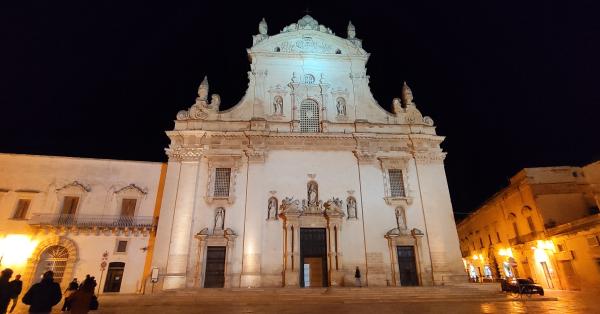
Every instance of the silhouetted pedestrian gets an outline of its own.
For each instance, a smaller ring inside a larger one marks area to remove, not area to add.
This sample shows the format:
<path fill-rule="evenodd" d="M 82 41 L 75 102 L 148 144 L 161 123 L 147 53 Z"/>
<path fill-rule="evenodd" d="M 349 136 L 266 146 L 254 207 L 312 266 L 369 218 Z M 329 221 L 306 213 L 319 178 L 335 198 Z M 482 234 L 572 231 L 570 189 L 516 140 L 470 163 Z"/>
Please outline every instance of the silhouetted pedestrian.
<path fill-rule="evenodd" d="M 98 308 L 98 304 L 96 296 L 94 294 L 94 289 L 96 286 L 96 282 L 94 277 L 87 275 L 85 279 L 78 290 L 70 296 L 71 310 L 71 314 L 87 314 L 91 310 L 95 310 Z"/>
<path fill-rule="evenodd" d="M 0 314 L 5 314 L 7 310 L 12 294 L 10 287 L 9 279 L 10 279 L 13 273 L 12 269 L 6 268 L 1 272 L 0 277 Z"/>
<path fill-rule="evenodd" d="M 78 281 L 77 283 L 77 278 L 74 278 L 69 284 L 64 294 L 64 303 L 62 308 L 61 311 L 69 311 L 70 309 L 70 296 L 76 292 L 78 290 L 79 286 Z"/>
<path fill-rule="evenodd" d="M 60 302 L 62 295 L 60 285 L 54 282 L 52 271 L 48 271 L 43 274 L 42 280 L 31 287 L 24 296 L 22 300 L 24 304 L 30 305 L 29 313 L 50 313 L 53 306 Z"/>
<path fill-rule="evenodd" d="M 359 287 L 361 287 L 361 274 L 358 266 L 357 265 L 355 272 L 355 285 Z"/>
<path fill-rule="evenodd" d="M 22 292 L 22 288 L 23 284 L 21 280 L 20 281 L 21 275 L 17 274 L 14 280 L 9 283 L 10 288 L 11 292 L 12 305 L 10 309 L 9 314 L 13 312 L 18 302 L 18 298 L 21 292 Z"/>

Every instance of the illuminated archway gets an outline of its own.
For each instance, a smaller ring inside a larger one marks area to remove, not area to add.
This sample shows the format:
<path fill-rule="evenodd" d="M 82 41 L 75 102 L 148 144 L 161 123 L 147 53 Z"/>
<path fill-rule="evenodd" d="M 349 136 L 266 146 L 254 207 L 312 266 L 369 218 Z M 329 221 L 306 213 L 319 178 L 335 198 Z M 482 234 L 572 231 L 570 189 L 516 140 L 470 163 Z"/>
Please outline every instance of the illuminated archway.
<path fill-rule="evenodd" d="M 29 260 L 24 280 L 31 285 L 39 281 L 36 275 L 39 272 L 43 273 L 43 269 L 48 265 L 40 265 L 40 262 L 45 263 L 45 262 L 60 263 L 55 267 L 60 267 L 60 271 L 62 274 L 60 281 L 56 280 L 61 286 L 65 286 L 72 280 L 76 263 L 78 260 L 78 250 L 76 244 L 71 240 L 65 237 L 54 236 L 41 242 L 34 251 Z"/>

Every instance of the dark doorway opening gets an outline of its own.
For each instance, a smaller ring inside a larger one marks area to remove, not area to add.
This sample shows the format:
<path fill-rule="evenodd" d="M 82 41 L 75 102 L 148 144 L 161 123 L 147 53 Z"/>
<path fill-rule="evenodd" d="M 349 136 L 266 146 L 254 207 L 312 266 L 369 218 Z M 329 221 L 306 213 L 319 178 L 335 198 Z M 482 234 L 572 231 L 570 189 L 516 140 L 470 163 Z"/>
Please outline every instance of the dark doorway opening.
<path fill-rule="evenodd" d="M 413 246 L 397 246 L 397 252 L 400 278 L 401 286 L 418 286 L 419 284 L 417 270 L 416 266 L 415 251 Z"/>
<path fill-rule="evenodd" d="M 104 288 L 104 292 L 120 292 L 121 283 L 123 278 L 125 263 L 121 262 L 110 262 L 108 268 L 107 275 Z"/>
<path fill-rule="evenodd" d="M 207 251 L 205 279 L 204 288 L 223 288 L 225 279 L 224 277 L 225 265 L 226 247 L 222 246 L 208 246 Z"/>
<path fill-rule="evenodd" d="M 327 255 L 326 228 L 301 228 L 300 233 L 300 287 L 328 287 Z"/>

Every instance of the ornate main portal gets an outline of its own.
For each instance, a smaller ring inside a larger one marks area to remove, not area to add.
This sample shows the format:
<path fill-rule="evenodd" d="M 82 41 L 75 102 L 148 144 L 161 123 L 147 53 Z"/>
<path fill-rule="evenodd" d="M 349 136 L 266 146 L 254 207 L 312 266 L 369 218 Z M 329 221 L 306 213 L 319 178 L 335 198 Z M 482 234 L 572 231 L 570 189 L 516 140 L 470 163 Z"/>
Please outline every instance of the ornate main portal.
<path fill-rule="evenodd" d="M 342 200 L 334 198 L 324 203 L 318 199 L 318 188 L 316 182 L 312 181 L 307 184 L 308 198 L 301 202 L 289 197 L 284 199 L 280 207 L 281 211 L 280 216 L 284 222 L 284 265 L 283 280 L 284 286 L 334 286 L 342 282 L 343 277 L 342 266 L 342 255 L 339 247 L 342 222 L 345 215 L 342 209 Z"/>

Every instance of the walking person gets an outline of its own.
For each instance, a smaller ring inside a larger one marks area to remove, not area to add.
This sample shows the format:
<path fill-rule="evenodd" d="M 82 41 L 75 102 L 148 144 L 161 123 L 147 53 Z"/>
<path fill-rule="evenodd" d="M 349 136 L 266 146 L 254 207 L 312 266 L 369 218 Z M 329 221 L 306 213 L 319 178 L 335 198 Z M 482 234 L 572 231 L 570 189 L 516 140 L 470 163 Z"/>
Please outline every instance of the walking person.
<path fill-rule="evenodd" d="M 96 286 L 96 282 L 94 277 L 87 275 L 85 279 L 78 290 L 70 296 L 71 314 L 87 314 L 91 310 L 97 310 L 98 306 L 97 298 L 94 294 L 94 289 Z"/>
<path fill-rule="evenodd" d="M 70 305 L 71 302 L 70 297 L 73 294 L 78 290 L 79 286 L 78 281 L 77 283 L 77 278 L 74 278 L 72 282 L 70 282 L 64 294 L 64 303 L 62 308 L 61 311 L 69 311 L 71 306 Z"/>
<path fill-rule="evenodd" d="M 9 283 L 11 293 L 12 305 L 9 311 L 9 314 L 13 312 L 18 302 L 18 298 L 20 294 L 22 291 L 23 284 L 21 280 L 20 281 L 21 275 L 17 274 L 14 280 Z"/>
<path fill-rule="evenodd" d="M 358 266 L 357 265 L 355 272 L 355 286 L 360 287 L 362 287 L 361 282 L 361 274 Z"/>
<path fill-rule="evenodd" d="M 11 288 L 10 285 L 9 280 L 12 276 L 13 272 L 11 268 L 6 268 L 1 272 L 0 277 L 0 314 L 5 314 L 12 296 Z"/>
<path fill-rule="evenodd" d="M 58 283 L 54 282 L 53 275 L 55 274 L 51 271 L 48 271 L 43 274 L 42 280 L 38 283 L 34 284 L 27 292 L 22 299 L 23 304 L 30 305 L 29 313 L 44 314 L 49 314 L 51 311 L 53 306 L 59 303 L 62 297 L 61 289 Z"/>

